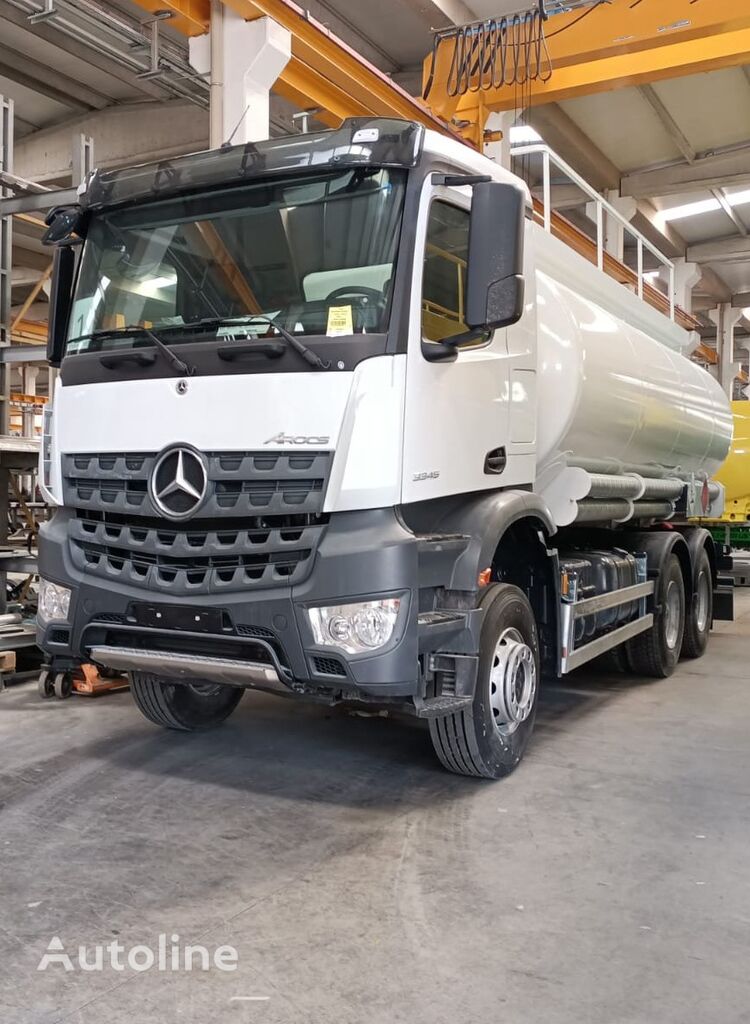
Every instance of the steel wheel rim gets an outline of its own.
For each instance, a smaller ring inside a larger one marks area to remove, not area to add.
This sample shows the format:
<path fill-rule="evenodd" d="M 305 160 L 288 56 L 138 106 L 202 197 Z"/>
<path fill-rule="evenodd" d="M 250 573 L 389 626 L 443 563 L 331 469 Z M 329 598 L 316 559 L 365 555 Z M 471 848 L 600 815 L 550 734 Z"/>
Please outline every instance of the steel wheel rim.
<path fill-rule="evenodd" d="M 697 599 L 696 622 L 697 630 L 702 633 L 706 630 L 708 624 L 710 599 L 710 591 L 708 578 L 706 572 L 701 572 L 698 578 L 697 587 Z"/>
<path fill-rule="evenodd" d="M 680 629 L 680 613 L 681 609 L 679 587 L 675 580 L 670 580 L 665 599 L 665 644 L 671 651 L 677 647 Z"/>
<path fill-rule="evenodd" d="M 495 728 L 504 735 L 514 732 L 530 715 L 534 705 L 537 687 L 537 672 L 533 651 L 516 628 L 510 626 L 502 632 L 495 647 L 489 677 L 489 702 Z"/>

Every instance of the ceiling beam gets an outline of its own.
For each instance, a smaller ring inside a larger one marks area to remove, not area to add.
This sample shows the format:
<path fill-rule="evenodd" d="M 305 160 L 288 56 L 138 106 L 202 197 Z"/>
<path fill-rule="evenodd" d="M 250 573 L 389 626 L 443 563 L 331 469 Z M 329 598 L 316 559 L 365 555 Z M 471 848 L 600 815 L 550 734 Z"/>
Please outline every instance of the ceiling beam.
<path fill-rule="evenodd" d="M 83 85 L 79 82 L 52 68 L 4 46 L 0 46 L 0 74 L 7 78 L 72 110 L 85 111 L 102 108 L 111 104 L 113 100 Z"/>
<path fill-rule="evenodd" d="M 687 162 L 691 164 L 695 161 L 697 153 L 653 87 L 647 83 L 639 87 L 639 92 L 656 114 L 662 125 Z"/>
<path fill-rule="evenodd" d="M 699 243 L 688 247 L 687 258 L 690 262 L 705 263 L 737 262 L 750 260 L 750 238 L 741 236 L 732 236 L 727 238 L 715 239 Z"/>
<path fill-rule="evenodd" d="M 161 100 L 167 98 L 167 93 L 154 81 L 142 78 L 125 68 L 114 60 L 92 47 L 69 36 L 63 36 L 55 27 L 54 18 L 46 22 L 39 22 L 33 26 L 33 35 L 56 47 L 114 78 L 136 92 Z M 0 0 L 0 23 L 4 20 L 15 25 L 29 33 L 28 15 L 8 0 Z"/>
<path fill-rule="evenodd" d="M 360 113 L 416 120 L 450 137 L 460 138 L 458 131 L 437 116 L 427 105 L 404 90 L 379 68 L 367 61 L 350 46 L 293 0 L 222 0 L 226 6 L 248 21 L 269 17 L 292 33 L 292 58 L 282 71 L 274 88 L 288 99 L 299 97 L 310 107 L 320 107 L 339 118 Z M 172 10 L 179 16 L 185 15 L 187 8 L 191 18 L 201 19 L 205 33 L 210 9 L 208 0 L 133 0 L 140 6 L 150 11 L 158 9 Z"/>
<path fill-rule="evenodd" d="M 721 154 L 699 157 L 691 164 L 685 163 L 637 171 L 622 175 L 621 194 L 635 198 L 661 197 L 693 191 L 709 191 L 713 188 L 720 188 L 747 183 L 750 178 L 750 146 L 742 149 Z"/>
<path fill-rule="evenodd" d="M 570 164 L 597 190 L 617 188 L 620 182 L 621 173 L 619 169 L 592 141 L 589 137 L 561 107 L 554 103 L 546 106 L 533 108 L 527 111 L 526 121 L 540 134 L 546 144 Z"/>
<path fill-rule="evenodd" d="M 744 223 L 736 211 L 730 203 L 724 190 L 720 188 L 711 189 L 712 194 L 719 203 L 723 211 L 732 222 L 742 236 L 748 236 L 748 230 Z"/>
<path fill-rule="evenodd" d="M 736 308 L 750 308 L 750 292 L 743 293 L 739 293 L 734 295 L 732 299 L 732 305 Z"/>

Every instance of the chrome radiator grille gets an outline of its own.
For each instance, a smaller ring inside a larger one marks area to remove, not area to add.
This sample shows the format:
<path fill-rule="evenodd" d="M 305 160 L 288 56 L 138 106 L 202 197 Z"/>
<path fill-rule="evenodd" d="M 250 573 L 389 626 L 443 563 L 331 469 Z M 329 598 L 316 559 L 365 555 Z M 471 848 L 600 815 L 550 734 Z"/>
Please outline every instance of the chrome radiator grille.
<path fill-rule="evenodd" d="M 307 576 L 328 517 L 321 514 L 332 456 L 331 452 L 231 453 L 206 453 L 208 488 L 205 500 L 194 518 L 177 522 L 160 516 L 149 497 L 148 482 L 158 455 L 129 453 L 70 455 L 63 456 L 64 505 L 76 512 L 69 525 L 70 556 L 79 571 L 138 587 L 175 594 L 193 594 L 237 591 L 298 583 Z"/>

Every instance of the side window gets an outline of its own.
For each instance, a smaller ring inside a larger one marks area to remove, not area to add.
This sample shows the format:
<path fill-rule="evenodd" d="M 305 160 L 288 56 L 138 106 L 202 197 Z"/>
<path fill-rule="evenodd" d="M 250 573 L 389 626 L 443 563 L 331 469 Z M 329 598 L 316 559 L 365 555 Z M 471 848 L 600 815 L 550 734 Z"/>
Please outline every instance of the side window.
<path fill-rule="evenodd" d="M 470 216 L 468 211 L 441 200 L 435 200 L 431 205 L 428 223 L 423 280 L 422 309 L 422 335 L 425 340 L 436 342 L 467 330 L 464 320 L 464 309 Z"/>

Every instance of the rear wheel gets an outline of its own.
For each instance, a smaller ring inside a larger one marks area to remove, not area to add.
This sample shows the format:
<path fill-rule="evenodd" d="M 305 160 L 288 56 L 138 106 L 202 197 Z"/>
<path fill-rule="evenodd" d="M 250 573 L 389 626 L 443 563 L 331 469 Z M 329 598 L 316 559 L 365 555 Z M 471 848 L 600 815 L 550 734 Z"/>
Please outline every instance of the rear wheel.
<path fill-rule="evenodd" d="M 682 649 L 682 655 L 688 658 L 697 658 L 702 656 L 706 649 L 713 618 L 713 578 L 708 553 L 702 549 L 696 563 L 694 578 L 694 594 L 690 609 L 687 614 Z"/>
<path fill-rule="evenodd" d="M 498 583 L 487 590 L 480 603 L 485 613 L 481 629 L 477 685 L 473 703 L 467 709 L 430 721 L 430 734 L 436 754 L 446 769 L 461 775 L 498 779 L 510 773 L 520 763 L 532 730 L 537 707 L 540 671 L 537 629 L 532 609 L 526 596 L 518 587 Z"/>
<path fill-rule="evenodd" d="M 154 723 L 163 727 L 183 731 L 191 731 L 209 729 L 221 723 L 235 710 L 244 693 L 241 688 L 207 681 L 179 682 L 145 673 L 135 672 L 130 674 L 130 688 L 136 704 L 144 716 Z"/>
<path fill-rule="evenodd" d="M 656 609 L 653 626 L 650 630 L 635 637 L 628 642 L 628 659 L 634 674 L 664 679 L 672 674 L 679 660 L 685 628 L 685 588 L 679 559 L 674 553 L 667 558 L 662 572 L 657 580 L 654 601 Z"/>

